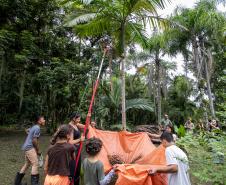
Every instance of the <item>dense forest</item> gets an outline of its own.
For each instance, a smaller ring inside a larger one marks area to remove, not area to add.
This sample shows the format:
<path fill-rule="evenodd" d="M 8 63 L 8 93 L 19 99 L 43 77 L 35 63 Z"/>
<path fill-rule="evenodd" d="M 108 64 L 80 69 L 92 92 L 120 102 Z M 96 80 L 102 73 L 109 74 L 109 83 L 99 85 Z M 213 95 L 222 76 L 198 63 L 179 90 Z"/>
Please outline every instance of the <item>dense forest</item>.
<path fill-rule="evenodd" d="M 0 128 L 18 128 L 23 129 L 32 123 L 35 114 L 41 114 L 45 116 L 47 124 L 47 132 L 52 133 L 60 123 L 67 123 L 69 114 L 73 112 L 80 112 L 84 123 L 88 109 L 101 61 L 104 60 L 100 81 L 92 111 L 92 120 L 96 121 L 98 128 L 109 130 L 119 130 L 126 129 L 132 132 L 137 125 L 159 125 L 162 121 L 164 114 L 168 114 L 170 119 L 179 138 L 177 145 L 187 152 L 191 163 L 192 182 L 202 185 L 207 184 L 220 185 L 224 184 L 226 166 L 224 160 L 226 153 L 225 145 L 226 141 L 225 131 L 226 127 L 226 13 L 218 10 L 219 5 L 225 6 L 225 1 L 211 0 L 198 0 L 192 8 L 177 7 L 168 17 L 159 16 L 157 11 L 170 5 L 169 1 L 161 0 L 151 1 L 141 0 L 71 0 L 0 0 Z M 185 134 L 184 124 L 190 118 L 196 128 L 193 135 Z M 207 132 L 206 128 L 212 119 L 218 120 L 220 130 L 212 132 Z M 177 67 L 183 65 L 183 69 Z"/>
<path fill-rule="evenodd" d="M 142 124 L 155 124 L 160 123 L 164 113 L 169 114 L 170 119 L 177 125 L 183 124 L 189 116 L 196 122 L 201 119 L 205 123 L 208 119 L 217 118 L 224 127 L 226 118 L 225 91 L 226 76 L 225 47 L 225 14 L 217 10 L 218 1 L 199 1 L 192 10 L 179 7 L 167 18 L 160 18 L 156 12 L 157 8 L 164 8 L 164 2 L 156 3 L 155 8 L 139 4 L 132 8 L 128 3 L 125 15 L 120 12 L 122 8 L 119 2 L 110 2 L 106 3 L 85 1 L 65 1 L 61 2 L 52 0 L 38 1 L 33 0 L 21 1 L 12 1 L 2 0 L 1 4 L 0 35 L 0 53 L 1 57 L 0 78 L 0 125 L 6 125 L 27 123 L 36 112 L 41 113 L 45 115 L 51 127 L 66 120 L 69 113 L 75 111 L 80 111 L 85 117 L 105 44 L 112 46 L 106 55 L 101 77 L 101 82 L 93 110 L 93 117 L 103 128 L 121 124 L 121 111 L 125 122 L 125 111 L 127 116 L 127 127 Z M 176 66 L 178 54 L 183 56 L 184 72 L 178 71 L 179 75 L 172 75 L 172 71 L 177 71 Z M 132 68 L 137 72 L 133 75 L 127 71 Z M 151 34 L 146 31 L 147 26 L 151 26 Z M 102 10 L 95 16 L 95 12 Z"/>

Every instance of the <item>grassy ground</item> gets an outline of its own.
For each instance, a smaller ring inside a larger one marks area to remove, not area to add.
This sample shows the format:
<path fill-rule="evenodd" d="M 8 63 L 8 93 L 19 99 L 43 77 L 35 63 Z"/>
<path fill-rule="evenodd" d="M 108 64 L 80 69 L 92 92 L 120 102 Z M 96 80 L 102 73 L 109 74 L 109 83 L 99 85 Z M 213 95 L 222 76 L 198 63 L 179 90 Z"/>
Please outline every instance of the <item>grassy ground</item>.
<path fill-rule="evenodd" d="M 17 171 L 19 171 L 22 166 L 24 163 L 24 155 L 22 150 L 21 152 L 21 147 L 25 139 L 26 135 L 24 131 L 20 131 L 12 132 L 12 129 L 4 129 L 3 132 L 0 128 L 0 181 L 0 185 L 13 185 L 14 178 Z M 43 135 L 40 138 L 40 147 L 43 154 L 44 157 L 49 146 L 50 136 L 41 134 Z M 27 182 L 27 185 L 30 185 L 30 170 L 32 169 L 29 169 L 24 179 L 24 182 Z M 44 178 L 43 170 L 44 169 L 40 168 L 41 185 L 43 184 Z M 193 185 L 196 185 L 201 184 L 192 176 L 191 180 Z M 191 168 L 195 167 L 191 165 Z M 207 182 L 205 185 L 209 185 Z"/>
<path fill-rule="evenodd" d="M 21 147 L 23 143 L 26 136 L 25 132 L 21 131 L 22 132 L 15 132 L 9 131 L 3 130 L 5 131 L 0 131 L 0 160 L 0 185 L 13 185 L 14 178 L 17 171 L 23 166 L 24 162 L 24 155 L 22 150 L 21 152 Z M 40 147 L 43 154 L 45 155 L 47 149 L 49 144 L 50 136 L 44 135 L 43 134 L 41 138 L 40 136 Z M 26 182 L 30 185 L 30 172 L 31 168 L 30 168 L 27 173 L 24 179 L 24 182 Z M 43 177 L 44 177 L 43 173 L 43 169 L 40 168 L 41 185 L 42 183 L 43 185 Z"/>

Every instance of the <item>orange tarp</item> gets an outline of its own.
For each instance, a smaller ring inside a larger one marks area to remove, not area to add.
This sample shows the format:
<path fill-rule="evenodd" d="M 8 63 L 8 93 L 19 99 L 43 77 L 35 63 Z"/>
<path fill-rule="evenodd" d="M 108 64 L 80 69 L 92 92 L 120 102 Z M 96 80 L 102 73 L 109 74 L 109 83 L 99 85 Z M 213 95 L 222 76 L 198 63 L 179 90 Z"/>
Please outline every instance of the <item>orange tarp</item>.
<path fill-rule="evenodd" d="M 146 133 L 132 133 L 125 131 L 118 132 L 106 131 L 90 128 L 89 131 L 89 137 L 96 137 L 101 139 L 103 143 L 103 147 L 99 155 L 99 159 L 104 163 L 104 169 L 106 172 L 110 170 L 112 166 L 110 164 L 107 155 L 119 155 L 123 160 L 126 164 L 120 165 L 118 173 L 119 177 L 116 184 L 119 185 L 167 185 L 167 178 L 165 174 L 159 174 L 152 176 L 148 176 L 147 170 L 152 166 L 162 165 L 166 165 L 165 154 L 165 149 L 161 146 L 156 148 L 152 143 L 150 139 Z M 139 158 L 135 163 L 137 164 L 130 164 L 133 160 Z"/>

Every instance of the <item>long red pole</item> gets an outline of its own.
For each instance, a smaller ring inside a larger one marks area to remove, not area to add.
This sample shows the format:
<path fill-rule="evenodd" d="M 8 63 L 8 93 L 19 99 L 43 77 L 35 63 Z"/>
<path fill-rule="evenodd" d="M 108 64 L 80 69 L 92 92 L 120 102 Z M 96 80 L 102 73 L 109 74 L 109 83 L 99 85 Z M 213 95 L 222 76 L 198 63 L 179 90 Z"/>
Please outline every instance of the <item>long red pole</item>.
<path fill-rule="evenodd" d="M 104 53 L 102 57 L 101 64 L 99 68 L 98 76 L 97 77 L 93 91 L 92 97 L 91 100 L 89 107 L 88 112 L 86 119 L 85 125 L 83 133 L 83 137 L 85 135 L 86 131 L 87 130 L 90 123 L 92 108 L 94 101 L 97 89 L 99 84 L 99 80 L 103 64 L 106 54 L 108 49 L 106 48 L 105 47 Z M 83 144 L 84 143 L 80 142 L 80 145 L 77 156 L 76 157 L 76 162 L 75 166 L 74 175 L 72 179 L 72 183 L 71 184 L 73 185 L 74 183 L 74 179 L 78 166 L 79 159 L 81 154 Z"/>

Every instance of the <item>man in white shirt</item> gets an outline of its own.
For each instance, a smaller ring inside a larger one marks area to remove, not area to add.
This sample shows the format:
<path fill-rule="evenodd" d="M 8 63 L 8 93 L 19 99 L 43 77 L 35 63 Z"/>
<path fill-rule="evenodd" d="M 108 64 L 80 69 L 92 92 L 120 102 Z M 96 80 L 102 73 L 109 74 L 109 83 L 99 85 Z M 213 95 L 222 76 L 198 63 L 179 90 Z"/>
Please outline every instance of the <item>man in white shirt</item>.
<path fill-rule="evenodd" d="M 168 173 L 168 185 L 191 185 L 188 172 L 189 168 L 188 163 L 188 159 L 185 153 L 178 147 L 174 144 L 172 134 L 167 132 L 164 132 L 161 136 L 160 138 L 164 147 L 166 147 L 165 155 L 166 155 L 167 166 L 163 167 L 153 167 L 148 171 L 150 175 L 153 175 L 157 173 Z"/>

